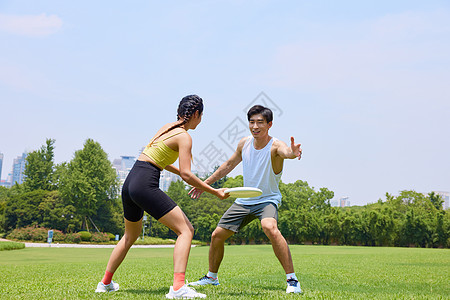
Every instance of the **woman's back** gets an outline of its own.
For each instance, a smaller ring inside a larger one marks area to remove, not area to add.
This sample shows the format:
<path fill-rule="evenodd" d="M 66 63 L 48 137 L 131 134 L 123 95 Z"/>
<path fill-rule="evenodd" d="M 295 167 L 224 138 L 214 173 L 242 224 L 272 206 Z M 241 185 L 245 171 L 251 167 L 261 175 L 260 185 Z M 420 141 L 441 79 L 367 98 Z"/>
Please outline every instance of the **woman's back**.
<path fill-rule="evenodd" d="M 180 138 L 175 138 L 181 134 L 188 133 L 182 128 L 176 128 L 169 130 L 171 128 L 176 124 L 170 123 L 162 127 L 152 139 L 143 151 L 144 157 L 141 155 L 139 159 L 148 161 L 145 156 L 149 158 L 151 162 L 163 169 L 168 165 L 173 164 L 177 160 L 180 140 Z"/>

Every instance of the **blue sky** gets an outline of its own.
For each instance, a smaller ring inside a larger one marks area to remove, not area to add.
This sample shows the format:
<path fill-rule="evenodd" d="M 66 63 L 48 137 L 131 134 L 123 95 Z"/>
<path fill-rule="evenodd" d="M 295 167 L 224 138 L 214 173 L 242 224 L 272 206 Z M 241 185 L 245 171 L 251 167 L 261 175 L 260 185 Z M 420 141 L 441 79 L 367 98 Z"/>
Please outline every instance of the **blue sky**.
<path fill-rule="evenodd" d="M 88 137 L 98 141 L 112 160 L 123 155 L 136 155 L 160 126 L 176 119 L 176 106 L 183 96 L 196 93 L 205 100 L 204 122 L 192 133 L 194 141 L 193 155 L 202 160 L 212 144 L 222 157 L 232 154 L 223 137 L 245 118 L 245 107 L 256 101 L 264 101 L 278 107 L 270 134 L 287 142 L 292 135 L 305 151 L 301 161 L 286 161 L 282 181 L 305 180 L 316 189 L 326 187 L 335 192 L 336 199 L 347 195 L 351 203 L 360 205 L 383 199 L 386 192 L 396 194 L 402 190 L 415 190 L 419 192 L 450 191 L 450 94 L 448 88 L 450 79 L 450 5 L 448 1 L 174 1 L 168 3 L 160 1 L 82 1 L 72 2 L 50 1 L 6 1 L 0 3 L 0 116 L 1 123 L 0 150 L 4 155 L 2 179 L 6 178 L 14 159 L 24 151 L 38 149 L 48 137 L 55 139 L 55 159 L 57 163 L 70 160 Z M 241 174 L 239 168 L 230 175 Z"/>

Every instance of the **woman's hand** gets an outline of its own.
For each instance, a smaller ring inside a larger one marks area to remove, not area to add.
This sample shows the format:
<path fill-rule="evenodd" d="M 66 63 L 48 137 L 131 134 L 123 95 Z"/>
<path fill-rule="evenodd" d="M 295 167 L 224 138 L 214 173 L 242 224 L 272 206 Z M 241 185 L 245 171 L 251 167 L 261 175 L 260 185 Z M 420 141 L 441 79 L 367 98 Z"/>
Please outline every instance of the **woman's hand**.
<path fill-rule="evenodd" d="M 214 189 L 215 191 L 214 195 L 223 200 L 229 197 L 229 193 L 225 193 L 226 188 L 220 188 L 218 189 Z M 193 188 L 189 191 L 188 196 L 189 194 L 192 199 L 198 199 L 200 196 L 204 191 L 200 189 L 196 188 Z"/>
<path fill-rule="evenodd" d="M 226 188 L 218 188 L 220 189 L 216 189 L 217 193 L 217 195 L 216 196 L 222 200 L 223 200 L 229 197 L 230 196 L 229 193 L 225 193 Z"/>
<path fill-rule="evenodd" d="M 200 196 L 204 191 L 200 189 L 193 187 L 195 188 L 193 188 L 189 191 L 188 195 L 190 195 L 192 199 L 198 199 Z"/>

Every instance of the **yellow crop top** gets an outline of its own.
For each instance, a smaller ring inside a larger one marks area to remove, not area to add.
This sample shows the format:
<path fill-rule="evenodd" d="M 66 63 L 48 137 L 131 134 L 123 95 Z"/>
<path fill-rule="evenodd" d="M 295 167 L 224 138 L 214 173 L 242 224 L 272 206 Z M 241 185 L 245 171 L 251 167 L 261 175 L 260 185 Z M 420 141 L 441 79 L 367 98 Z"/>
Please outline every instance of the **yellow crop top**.
<path fill-rule="evenodd" d="M 157 165 L 164 169 L 168 165 L 173 164 L 177 160 L 179 153 L 166 145 L 164 141 L 172 137 L 185 132 L 186 131 L 182 131 L 174 134 L 162 140 L 155 143 L 152 142 L 147 145 L 143 151 L 143 153 L 153 160 Z"/>

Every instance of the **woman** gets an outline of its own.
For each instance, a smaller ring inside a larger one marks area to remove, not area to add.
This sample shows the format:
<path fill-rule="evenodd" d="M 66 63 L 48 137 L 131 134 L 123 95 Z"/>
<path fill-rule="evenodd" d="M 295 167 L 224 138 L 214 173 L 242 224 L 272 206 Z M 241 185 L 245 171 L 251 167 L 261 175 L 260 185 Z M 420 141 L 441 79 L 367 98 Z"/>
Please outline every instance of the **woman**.
<path fill-rule="evenodd" d="M 98 284 L 96 292 L 107 292 L 119 290 L 119 285 L 111 280 L 113 275 L 125 257 L 128 251 L 140 235 L 142 228 L 142 218 L 145 211 L 177 234 L 177 240 L 175 245 L 173 257 L 174 267 L 174 281 L 166 298 L 191 298 L 198 297 L 203 298 L 207 296 L 199 293 L 185 285 L 185 274 L 194 231 L 193 227 L 183 212 L 172 199 L 159 189 L 160 172 L 165 169 L 178 175 L 186 182 L 194 187 L 201 189 L 225 200 L 229 195 L 224 193 L 224 189 L 215 189 L 203 182 L 191 172 L 191 156 L 192 140 L 187 131 L 196 128 L 202 119 L 203 105 L 202 99 L 196 95 L 191 95 L 183 98 L 178 107 L 178 118 L 176 122 L 166 124 L 158 131 L 139 157 L 126 179 L 122 191 L 122 196 L 125 224 L 125 234 L 114 249 L 108 262 L 104 278 Z M 179 169 L 172 165 L 179 158 Z"/>

